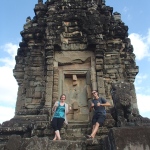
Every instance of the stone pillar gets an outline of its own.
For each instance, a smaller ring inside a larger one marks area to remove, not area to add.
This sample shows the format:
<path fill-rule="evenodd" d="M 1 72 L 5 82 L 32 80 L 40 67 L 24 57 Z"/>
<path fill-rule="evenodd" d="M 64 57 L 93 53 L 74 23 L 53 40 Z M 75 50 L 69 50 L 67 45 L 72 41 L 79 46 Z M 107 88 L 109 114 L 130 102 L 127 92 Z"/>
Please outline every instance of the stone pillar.
<path fill-rule="evenodd" d="M 59 95 L 58 90 L 59 90 L 58 86 L 59 80 L 58 82 L 59 78 L 59 72 L 58 67 L 55 67 L 54 70 L 54 77 L 53 82 L 54 80 L 53 84 L 54 83 L 53 87 L 52 100 L 53 103 L 59 99 Z"/>
<path fill-rule="evenodd" d="M 51 109 L 52 101 L 52 97 L 53 83 L 53 57 L 49 56 L 47 56 L 46 60 L 47 58 L 46 64 L 47 68 L 46 81 L 46 87 L 45 102 L 45 107 L 50 107 Z"/>
<path fill-rule="evenodd" d="M 95 58 L 93 57 L 91 57 L 91 80 L 92 86 L 92 90 L 97 90 L 97 85 L 96 76 L 95 63 Z"/>

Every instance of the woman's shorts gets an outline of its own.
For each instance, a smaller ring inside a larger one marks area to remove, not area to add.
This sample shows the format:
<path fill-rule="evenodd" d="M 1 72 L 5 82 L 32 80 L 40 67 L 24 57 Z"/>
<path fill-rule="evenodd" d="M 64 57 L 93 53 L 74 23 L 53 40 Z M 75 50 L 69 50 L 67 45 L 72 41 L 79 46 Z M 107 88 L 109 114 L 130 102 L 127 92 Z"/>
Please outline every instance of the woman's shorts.
<path fill-rule="evenodd" d="M 106 116 L 104 115 L 99 114 L 95 114 L 92 119 L 92 125 L 95 125 L 97 121 L 101 126 L 102 126 L 106 118 Z"/>

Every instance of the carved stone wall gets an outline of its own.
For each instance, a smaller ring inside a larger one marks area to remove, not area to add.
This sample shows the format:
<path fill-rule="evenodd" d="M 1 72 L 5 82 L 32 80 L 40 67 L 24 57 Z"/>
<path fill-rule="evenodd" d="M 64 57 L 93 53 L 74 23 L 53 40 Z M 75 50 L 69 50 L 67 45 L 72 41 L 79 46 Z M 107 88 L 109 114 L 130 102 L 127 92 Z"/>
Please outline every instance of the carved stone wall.
<path fill-rule="evenodd" d="M 87 1 L 88 2 L 80 1 L 75 2 L 70 0 L 71 1 L 47 1 L 44 5 L 41 0 L 34 8 L 35 16 L 32 20 L 28 18 L 23 30 L 21 33 L 23 40 L 20 44 L 16 58 L 16 65 L 14 71 L 14 75 L 19 84 L 18 97 L 16 108 L 16 112 L 21 111 L 25 108 L 30 109 L 35 109 L 39 106 L 51 108 L 52 103 L 60 97 L 58 82 L 59 84 L 58 75 L 58 66 L 64 63 L 74 63 L 76 62 L 69 62 L 69 57 L 72 57 L 72 51 L 76 51 L 73 55 L 78 52 L 89 51 L 93 52 L 94 56 L 92 59 L 90 73 L 91 71 L 91 85 L 92 89 L 97 89 L 99 93 L 113 103 L 110 92 L 111 90 L 111 83 L 121 81 L 123 82 L 134 83 L 135 75 L 139 72 L 135 62 L 135 56 L 133 52 L 133 48 L 128 37 L 128 28 L 121 20 L 121 15 L 118 13 L 112 13 L 114 8 L 105 5 L 104 1 L 95 2 Z M 55 51 L 58 53 L 67 52 L 67 58 L 63 57 L 61 61 L 57 62 L 54 59 Z M 135 91 L 133 90 L 134 97 L 133 98 L 133 103 L 137 113 L 138 111 Z M 81 64 L 78 60 L 76 63 Z M 78 65 L 79 69 L 80 65 Z"/>

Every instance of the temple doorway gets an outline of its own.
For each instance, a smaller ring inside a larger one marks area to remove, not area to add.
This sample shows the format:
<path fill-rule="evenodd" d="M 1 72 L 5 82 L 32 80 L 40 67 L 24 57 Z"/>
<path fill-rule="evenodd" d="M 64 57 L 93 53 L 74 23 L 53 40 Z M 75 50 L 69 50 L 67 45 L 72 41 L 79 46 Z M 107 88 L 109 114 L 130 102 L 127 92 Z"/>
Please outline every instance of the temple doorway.
<path fill-rule="evenodd" d="M 68 103 L 72 108 L 68 115 L 68 120 L 71 122 L 88 122 L 90 117 L 89 116 L 89 107 L 88 109 L 89 100 L 91 100 L 91 96 L 92 82 L 95 81 L 91 79 L 95 74 L 94 75 L 92 70 L 91 72 L 91 68 L 95 68 L 93 66 L 95 60 L 93 54 L 94 53 L 90 51 L 84 52 L 78 51 L 64 51 L 60 53 L 55 51 L 55 57 L 54 66 L 57 71 L 58 69 L 58 81 L 54 81 L 54 87 L 56 84 L 56 90 L 58 86 L 58 96 L 59 98 L 61 94 L 66 94 L 66 103 Z M 57 91 L 53 93 L 56 95 Z"/>
<path fill-rule="evenodd" d="M 68 104 L 72 107 L 72 109 L 69 113 L 68 116 L 68 120 L 73 121 L 89 121 L 89 115 L 88 104 L 87 89 L 86 74 L 64 74 L 63 91 L 66 95 Z"/>

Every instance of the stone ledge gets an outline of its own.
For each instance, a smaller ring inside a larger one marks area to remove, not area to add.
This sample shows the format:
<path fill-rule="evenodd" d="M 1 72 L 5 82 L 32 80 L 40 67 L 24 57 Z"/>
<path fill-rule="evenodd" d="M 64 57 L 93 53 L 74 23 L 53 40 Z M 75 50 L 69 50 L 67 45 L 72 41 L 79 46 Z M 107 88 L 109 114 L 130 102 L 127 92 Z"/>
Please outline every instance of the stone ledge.
<path fill-rule="evenodd" d="M 115 128 L 111 129 L 108 135 L 108 138 L 106 138 L 104 144 L 106 149 L 117 150 L 150 150 L 150 126 L 146 126 L 142 127 L 125 127 Z"/>
<path fill-rule="evenodd" d="M 11 133 L 22 132 L 26 132 L 27 131 L 27 127 L 1 127 L 0 129 L 0 133 Z"/>
<path fill-rule="evenodd" d="M 39 138 L 36 136 L 35 136 L 31 138 L 27 138 L 23 139 L 18 135 L 12 135 L 8 141 L 5 146 L 7 150 L 18 150 L 16 149 L 24 150 L 28 149 L 29 150 L 37 150 L 41 149 L 46 150 L 86 150 L 88 146 L 90 149 L 90 146 L 98 147 L 99 142 L 96 140 L 94 141 L 93 139 L 90 143 L 90 145 L 87 145 L 88 141 L 89 140 L 80 140 L 82 139 L 76 140 L 65 140 L 53 141 L 51 140 L 47 137 Z M 93 141 L 95 142 L 92 142 Z"/>

